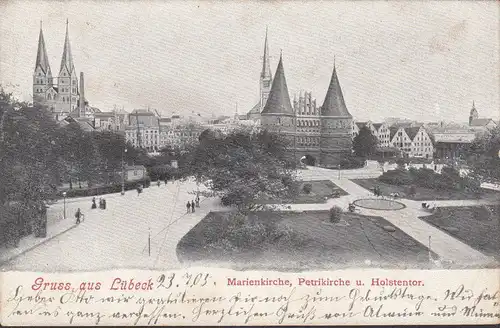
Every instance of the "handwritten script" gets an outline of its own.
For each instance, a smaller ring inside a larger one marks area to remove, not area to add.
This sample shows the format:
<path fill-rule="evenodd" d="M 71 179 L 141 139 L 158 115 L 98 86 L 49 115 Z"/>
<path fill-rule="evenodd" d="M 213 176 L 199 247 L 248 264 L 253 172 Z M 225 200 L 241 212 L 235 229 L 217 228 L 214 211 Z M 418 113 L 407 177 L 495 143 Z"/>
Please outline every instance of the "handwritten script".
<path fill-rule="evenodd" d="M 411 323 L 500 323 L 500 292 L 498 284 L 499 270 L 435 271 L 350 271 L 299 273 L 255 272 L 238 272 L 227 270 L 192 269 L 188 271 L 152 272 L 146 271 L 125 271 L 76 274 L 42 274 L 18 272 L 9 272 L 1 274 L 2 290 L 1 318 L 3 324 L 12 325 L 30 324 L 35 325 L 63 324 L 68 325 L 161 325 L 184 324 L 198 325 L 271 324 L 303 324 L 386 323 L 404 322 Z"/>

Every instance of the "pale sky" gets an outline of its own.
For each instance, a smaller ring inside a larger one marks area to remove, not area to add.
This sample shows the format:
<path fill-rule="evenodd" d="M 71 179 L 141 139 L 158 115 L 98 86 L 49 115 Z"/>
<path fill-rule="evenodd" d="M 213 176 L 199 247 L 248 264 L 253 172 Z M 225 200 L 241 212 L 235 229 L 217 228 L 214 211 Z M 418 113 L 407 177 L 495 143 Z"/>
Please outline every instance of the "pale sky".
<path fill-rule="evenodd" d="M 401 117 L 427 121 L 444 119 L 466 122 L 473 99 L 481 117 L 499 118 L 500 103 L 499 98 L 499 6 L 497 2 L 448 1 L 430 2 L 297 2 L 197 2 L 111 1 L 107 2 L 77 1 L 0 1 L 0 84 L 24 100 L 30 99 L 40 23 L 42 19 L 46 46 L 53 74 L 57 76 L 63 49 L 66 17 L 68 18 L 71 45 L 76 71 L 85 73 L 86 97 L 90 103 L 104 111 L 111 110 L 115 104 L 129 111 L 148 106 L 156 108 L 164 115 L 198 113 L 232 115 L 238 102 L 239 114 L 246 113 L 259 100 L 259 78 L 266 25 L 269 29 L 269 43 L 273 75 L 282 49 L 286 77 L 291 97 L 302 89 L 311 91 L 321 106 L 327 90 L 335 56 L 338 74 L 348 109 L 359 120 L 380 120 L 385 117 Z"/>

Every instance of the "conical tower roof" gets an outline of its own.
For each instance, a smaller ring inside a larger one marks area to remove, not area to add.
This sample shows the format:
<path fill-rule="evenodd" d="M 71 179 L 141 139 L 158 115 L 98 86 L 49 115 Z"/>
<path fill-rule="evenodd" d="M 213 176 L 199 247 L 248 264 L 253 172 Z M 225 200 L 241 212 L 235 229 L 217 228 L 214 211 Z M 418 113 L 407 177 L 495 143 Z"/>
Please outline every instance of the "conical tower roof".
<path fill-rule="evenodd" d="M 323 116 L 331 116 L 348 117 L 352 117 L 347 108 L 345 104 L 343 95 L 338 78 L 335 66 L 334 67 L 333 72 L 330 84 L 322 107 L 321 114 Z"/>
<path fill-rule="evenodd" d="M 35 69 L 39 67 L 42 69 L 45 74 L 50 73 L 50 67 L 49 63 L 43 35 L 42 27 L 40 27 L 37 56 L 36 61 Z"/>
<path fill-rule="evenodd" d="M 263 65 L 261 75 L 262 79 L 272 79 L 272 74 L 270 66 L 269 50 L 268 43 L 268 30 L 266 26 L 265 44 L 264 46 Z"/>
<path fill-rule="evenodd" d="M 280 59 L 276 70 L 275 75 L 269 95 L 265 106 L 261 114 L 286 114 L 293 115 L 294 113 L 292 108 L 288 90 L 282 62 L 282 57 L 280 54 Z"/>
<path fill-rule="evenodd" d="M 64 46 L 63 54 L 61 59 L 61 63 L 60 70 L 61 71 L 65 68 L 67 69 L 70 74 L 75 70 L 72 56 L 69 38 L 68 24 L 69 24 L 67 20 L 66 25 L 66 32 Z"/>

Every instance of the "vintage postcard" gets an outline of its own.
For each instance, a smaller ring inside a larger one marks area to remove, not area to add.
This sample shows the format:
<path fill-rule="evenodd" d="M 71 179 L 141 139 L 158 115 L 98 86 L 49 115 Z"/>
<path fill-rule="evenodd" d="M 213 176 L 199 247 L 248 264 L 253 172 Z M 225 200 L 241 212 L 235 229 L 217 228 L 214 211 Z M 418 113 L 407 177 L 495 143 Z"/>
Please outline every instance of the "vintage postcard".
<path fill-rule="evenodd" d="M 301 325 L 500 324 L 500 194 L 499 5 L 497 1 L 418 2 L 396 1 L 6 1 L 0 1 L 0 323 L 5 326 L 26 325 L 58 326 L 63 325 Z"/>

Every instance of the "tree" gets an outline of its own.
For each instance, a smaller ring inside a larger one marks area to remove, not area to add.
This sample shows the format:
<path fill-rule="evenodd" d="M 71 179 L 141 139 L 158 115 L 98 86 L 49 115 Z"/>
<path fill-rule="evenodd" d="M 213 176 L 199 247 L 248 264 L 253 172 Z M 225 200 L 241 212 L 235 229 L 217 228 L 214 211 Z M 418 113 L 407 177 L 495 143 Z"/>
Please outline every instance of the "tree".
<path fill-rule="evenodd" d="M 499 155 L 500 147 L 500 126 L 492 130 L 488 133 L 478 138 L 472 143 L 467 152 L 470 171 L 470 175 L 475 178 L 480 180 L 482 182 L 487 182 L 500 183 L 500 159 Z"/>
<path fill-rule="evenodd" d="M 365 126 L 363 126 L 355 137 L 353 141 L 353 147 L 354 153 L 358 156 L 362 157 L 366 157 L 374 153 L 375 153 L 378 142 L 376 136 L 374 136 L 369 128 Z"/>
<path fill-rule="evenodd" d="M 212 134 L 206 133 L 200 140 L 200 144 L 189 153 L 188 172 L 196 177 L 197 181 L 206 183 L 213 192 L 220 197 L 224 205 L 235 206 L 242 212 L 247 213 L 251 211 L 261 209 L 265 206 L 263 201 L 267 199 L 282 199 L 288 197 L 294 188 L 291 188 L 295 178 L 291 163 L 284 158 L 286 143 L 279 136 L 263 131 L 254 134 L 246 129 L 225 134 Z"/>
<path fill-rule="evenodd" d="M 36 202 L 55 196 L 56 187 L 59 182 L 62 167 L 58 157 L 59 148 L 57 134 L 58 127 L 44 107 L 34 106 L 16 100 L 9 94 L 0 89 L 0 116 L 2 120 L 0 124 L 0 151 L 2 155 L 0 161 L 0 206 L 7 201 L 18 200 L 25 202 L 31 201 Z"/>

